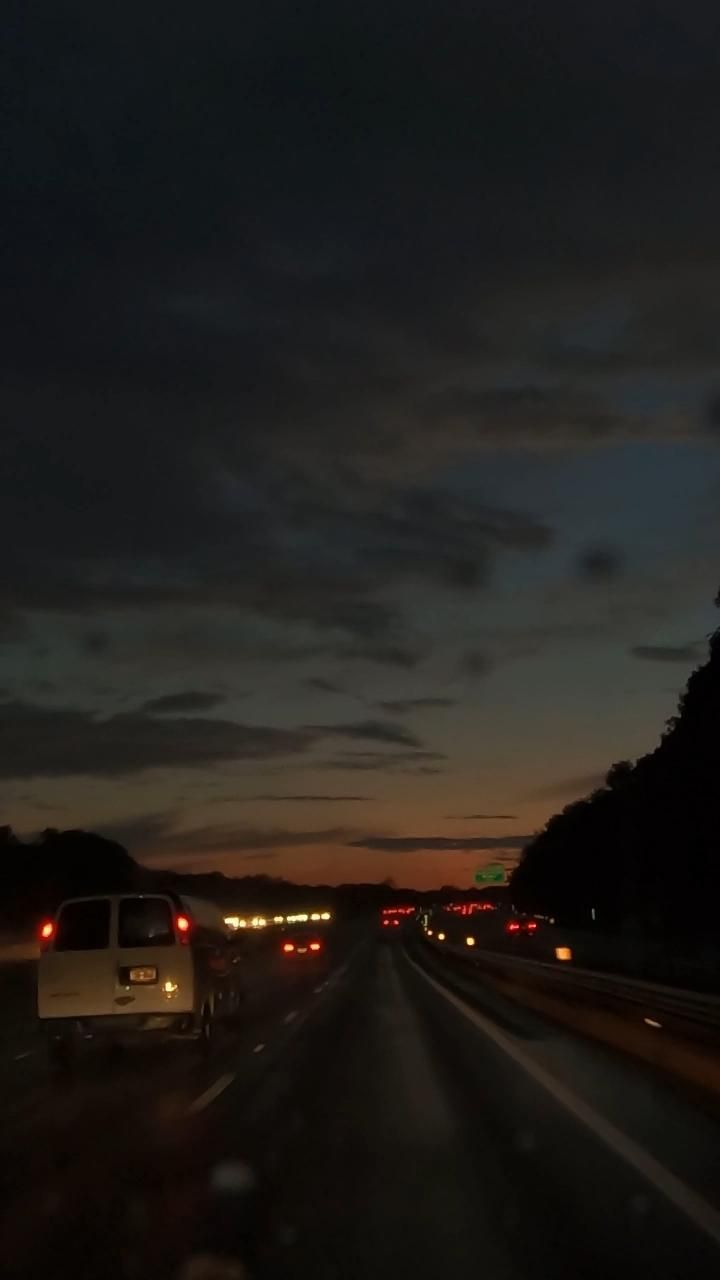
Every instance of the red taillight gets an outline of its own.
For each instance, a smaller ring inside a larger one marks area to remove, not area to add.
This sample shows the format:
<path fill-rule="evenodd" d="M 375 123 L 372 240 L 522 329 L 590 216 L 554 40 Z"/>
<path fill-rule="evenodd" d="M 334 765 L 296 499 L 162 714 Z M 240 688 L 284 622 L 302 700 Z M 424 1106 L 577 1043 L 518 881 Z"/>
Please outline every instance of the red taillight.
<path fill-rule="evenodd" d="M 510 933 L 511 932 L 516 932 L 520 930 L 520 924 L 516 922 L 510 921 L 506 926 L 506 931 Z"/>
<path fill-rule="evenodd" d="M 321 944 L 318 942 L 312 942 L 309 947 L 310 951 L 315 952 L 319 952 L 321 949 Z"/>
<path fill-rule="evenodd" d="M 283 943 L 283 952 L 288 953 L 294 952 L 295 948 L 294 944 L 290 942 Z"/>
<path fill-rule="evenodd" d="M 526 926 L 527 931 L 531 932 L 537 930 L 537 922 L 533 921 L 529 921 Z"/>
<path fill-rule="evenodd" d="M 393 926 L 398 927 L 400 922 L 396 919 L 393 919 L 391 923 L 392 923 Z"/>
<path fill-rule="evenodd" d="M 176 918 L 175 922 L 177 931 L 179 933 L 181 941 L 188 941 L 191 923 L 188 917 L 180 913 Z"/>
<path fill-rule="evenodd" d="M 52 939 L 55 931 L 55 926 L 53 921 L 46 921 L 41 926 L 39 930 L 39 936 L 41 941 L 48 942 Z"/>
<path fill-rule="evenodd" d="M 388 927 L 390 923 L 389 919 L 386 918 L 382 920 L 383 927 Z"/>

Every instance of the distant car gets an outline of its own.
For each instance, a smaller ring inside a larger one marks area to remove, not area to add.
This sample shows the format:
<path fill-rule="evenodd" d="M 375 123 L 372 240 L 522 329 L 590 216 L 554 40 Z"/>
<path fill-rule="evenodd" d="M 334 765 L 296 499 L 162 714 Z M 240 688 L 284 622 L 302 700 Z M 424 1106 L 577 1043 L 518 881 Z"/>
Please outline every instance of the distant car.
<path fill-rule="evenodd" d="M 282 956 L 289 961 L 309 962 L 325 958 L 326 948 L 326 940 L 316 931 L 295 931 L 283 935 L 280 947 Z"/>
<path fill-rule="evenodd" d="M 238 1016 L 243 998 L 241 955 L 227 929 L 221 911 L 211 903 L 173 894 L 140 894 L 135 893 L 68 899 L 40 929 L 41 953 L 38 966 L 37 1007 L 39 1020 L 46 1034 L 52 1065 L 67 1066 L 81 1040 L 136 1042 L 154 1038 L 195 1040 L 207 1051 L 216 1021 Z"/>
<path fill-rule="evenodd" d="M 504 928 L 506 934 L 512 936 L 532 936 L 537 932 L 538 926 L 537 921 L 531 918 L 519 917 L 514 917 L 506 921 Z"/>
<path fill-rule="evenodd" d="M 389 910 L 384 910 L 380 917 L 378 926 L 381 939 L 388 941 L 399 936 L 401 929 L 401 919 L 399 915 Z"/>

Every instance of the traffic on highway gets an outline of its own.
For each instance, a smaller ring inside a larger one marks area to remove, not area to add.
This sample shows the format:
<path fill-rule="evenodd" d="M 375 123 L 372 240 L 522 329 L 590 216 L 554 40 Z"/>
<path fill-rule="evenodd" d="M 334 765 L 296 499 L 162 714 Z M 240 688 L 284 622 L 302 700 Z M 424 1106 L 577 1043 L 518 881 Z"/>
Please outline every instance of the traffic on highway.
<path fill-rule="evenodd" d="M 483 1274 L 492 1277 L 622 1276 L 696 1277 L 712 1275 L 720 1257 L 720 1186 L 716 1175 L 720 1121 L 710 1092 L 691 1087 L 631 1051 L 623 1053 L 600 1036 L 545 1014 L 477 960 L 485 955 L 513 964 L 505 948 L 468 947 L 471 926 L 479 935 L 492 913 L 386 907 L 374 918 L 271 926 L 262 935 L 263 945 L 240 952 L 242 1004 L 205 1031 L 205 1008 L 223 1009 L 225 968 L 204 969 L 203 947 L 219 956 L 218 938 L 204 933 L 203 904 L 161 899 L 115 897 L 92 909 L 64 905 L 43 935 L 34 1010 L 34 964 L 2 966 L 9 1049 L 1 1066 L 4 1097 L 2 1231 L 8 1275 L 183 1277 L 199 1275 L 332 1276 Z M 194 1032 L 175 1036 L 167 1025 L 167 982 L 182 984 L 193 974 L 201 985 L 177 1014 Z M 50 1009 L 56 997 L 75 1040 L 59 1060 Z M 226 926 L 223 936 L 232 952 L 239 930 Z M 105 964 L 116 985 L 98 987 Z"/>

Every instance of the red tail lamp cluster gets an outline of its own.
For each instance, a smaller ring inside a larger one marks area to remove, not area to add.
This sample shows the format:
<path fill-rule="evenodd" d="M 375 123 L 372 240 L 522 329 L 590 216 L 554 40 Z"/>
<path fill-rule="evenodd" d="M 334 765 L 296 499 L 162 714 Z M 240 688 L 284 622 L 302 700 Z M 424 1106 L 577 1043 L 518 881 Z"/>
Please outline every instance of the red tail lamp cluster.
<path fill-rule="evenodd" d="M 191 922 L 187 915 L 181 914 L 176 916 L 175 923 L 176 930 L 179 936 L 180 943 L 188 943 L 190 938 Z"/>
<path fill-rule="evenodd" d="M 46 920 L 39 926 L 38 933 L 38 937 L 40 942 L 41 950 L 46 950 L 49 946 L 55 934 L 55 923 L 51 920 Z"/>

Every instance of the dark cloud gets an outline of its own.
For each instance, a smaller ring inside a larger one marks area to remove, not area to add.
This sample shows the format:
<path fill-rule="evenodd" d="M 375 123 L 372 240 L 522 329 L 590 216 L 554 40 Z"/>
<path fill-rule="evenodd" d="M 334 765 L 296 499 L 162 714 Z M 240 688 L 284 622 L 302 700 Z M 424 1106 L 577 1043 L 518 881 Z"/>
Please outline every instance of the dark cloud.
<path fill-rule="evenodd" d="M 122 776 L 159 768 L 200 768 L 237 760 L 265 760 L 303 753 L 312 740 L 304 731 L 243 724 L 225 720 L 175 718 L 166 720 L 138 711 L 99 719 L 86 711 L 68 708 L 48 708 L 14 700 L 0 707 L 4 727 L 3 746 L 0 752 L 0 776 L 5 778 L 58 777 L 73 775 Z"/>
<path fill-rule="evenodd" d="M 319 767 L 326 770 L 344 772 L 394 772 L 430 775 L 441 772 L 439 763 L 446 760 L 446 756 L 438 752 L 422 750 L 411 750 L 398 752 L 344 751 L 335 757 L 323 761 Z"/>
<path fill-rule="evenodd" d="M 308 677 L 304 682 L 305 686 L 316 692 L 341 695 L 345 692 L 341 686 L 330 680 L 320 677 Z"/>
<path fill-rule="evenodd" d="M 165 850 L 203 854 L 219 851 L 240 852 L 255 850 L 272 850 L 332 844 L 344 841 L 349 833 L 346 827 L 325 828 L 311 831 L 301 831 L 278 828 L 265 829 L 251 828 L 220 827 L 208 825 L 203 827 L 165 834 L 162 841 Z"/>
<path fill-rule="evenodd" d="M 596 638 L 603 633 L 603 625 L 596 621 L 588 622 L 564 621 L 558 618 L 551 621 L 539 623 L 531 622 L 519 627 L 496 629 L 490 633 L 490 638 L 498 653 L 502 658 L 525 658 L 541 652 L 550 645 L 577 642 Z"/>
<path fill-rule="evenodd" d="M 478 650 L 472 650 L 467 652 L 461 657 L 460 668 L 463 674 L 476 678 L 482 677 L 486 675 L 492 670 L 493 664 L 492 660 L 485 654 Z"/>
<path fill-rule="evenodd" d="M 407 776 L 425 777 L 436 776 L 446 773 L 447 770 L 427 765 L 419 765 L 415 767 L 405 767 L 397 771 Z"/>
<path fill-rule="evenodd" d="M 492 814 L 475 813 L 464 815 L 446 815 L 446 820 L 460 820 L 464 821 L 479 820 L 516 820 L 516 815 L 506 814 Z"/>
<path fill-rule="evenodd" d="M 528 385 L 523 387 L 452 387 L 433 396 L 425 406 L 426 412 L 444 424 L 463 425 L 483 437 L 512 438 L 517 442 L 531 443 L 561 441 L 582 435 L 590 439 L 605 439 L 628 432 L 628 416 L 612 411 L 595 392 L 579 390 L 570 386 L 550 386 Z M 528 521 L 526 528 L 527 547 L 547 545 L 548 531 Z"/>
<path fill-rule="evenodd" d="M 262 801 L 303 803 L 314 802 L 331 803 L 366 802 L 370 801 L 374 798 L 365 795 L 311 794 L 290 794 L 266 793 L 241 798 L 246 801 Z"/>
<path fill-rule="evenodd" d="M 32 792 L 27 792 L 17 794 L 17 800 L 28 806 L 32 809 L 39 812 L 61 812 L 65 810 L 66 806 L 61 804 L 52 803 L 41 798 Z"/>
<path fill-rule="evenodd" d="M 112 646 L 111 638 L 105 631 L 99 630 L 89 630 L 82 638 L 82 648 L 85 653 L 92 657 L 101 656 L 109 652 Z"/>
<path fill-rule="evenodd" d="M 177 815 L 163 813 L 137 816 L 126 821 L 106 824 L 99 828 L 102 834 L 119 841 L 139 856 L 169 864 L 174 854 L 186 861 L 188 856 L 201 857 L 219 853 L 232 853 L 245 854 L 258 851 L 272 851 L 320 845 L 345 844 L 353 832 L 344 827 L 326 828 L 310 831 L 279 828 L 261 828 L 220 824 L 184 828 L 178 826 Z"/>
<path fill-rule="evenodd" d="M 420 655 L 414 651 L 380 647 L 370 644 L 351 645 L 327 632 L 323 635 L 300 628 L 291 635 L 289 627 L 277 628 L 271 620 L 242 612 L 208 607 L 171 611 L 167 617 L 153 609 L 149 618 L 137 619 L 137 626 L 125 633 L 122 646 L 113 653 L 113 659 L 118 665 L 152 667 L 166 677 L 169 662 L 186 677 L 188 666 L 215 667 L 219 663 L 235 667 L 242 662 L 269 667 L 321 659 L 331 662 L 362 662 L 372 665 L 409 668 L 420 662 Z M 130 614 L 124 621 L 132 622 L 135 616 Z"/>
<path fill-rule="evenodd" d="M 304 726 L 310 734 L 325 737 L 338 737 L 396 745 L 421 750 L 422 744 L 418 737 L 403 726 L 389 721 L 367 720 L 356 722 L 333 724 L 316 724 Z"/>
<path fill-rule="evenodd" d="M 449 708 L 455 705 L 455 699 L 428 696 L 422 697 L 381 701 L 377 705 L 383 710 L 390 714 L 405 714 L 415 710 Z"/>
<path fill-rule="evenodd" d="M 49 680 L 41 678 L 29 682 L 28 687 L 34 693 L 50 695 L 57 693 L 58 689 L 56 684 Z"/>
<path fill-rule="evenodd" d="M 507 837 L 473 837 L 454 839 L 441 836 L 412 836 L 402 837 L 370 836 L 348 842 L 352 847 L 384 852 L 417 852 L 422 851 L 461 852 L 465 850 L 521 850 L 534 838 L 529 835 L 514 835 Z"/>
<path fill-rule="evenodd" d="M 632 188 L 638 138 L 646 155 L 648 98 L 666 79 L 692 96 L 698 87 L 665 58 L 648 83 L 619 35 L 611 78 L 566 18 L 552 17 L 542 55 L 497 13 L 459 15 L 451 30 L 375 16 L 364 34 L 324 6 L 302 23 L 283 5 L 271 31 L 262 16 L 225 13 L 217 33 L 202 36 L 181 16 L 169 41 L 126 19 L 126 44 L 103 17 L 64 44 L 40 17 L 13 25 L 8 82 L 10 129 L 3 171 L 11 313 L 0 517 L 12 554 L 0 582 L 1 608 L 103 616 L 111 632 L 116 614 L 225 609 L 326 635 L 348 657 L 410 668 L 419 661 L 398 591 L 408 583 L 468 594 L 489 584 L 507 552 L 538 555 L 553 541 L 549 521 L 532 511 L 505 509 L 487 492 L 458 483 L 458 463 L 489 445 L 620 438 L 649 429 L 597 380 L 621 337 L 636 349 L 652 315 L 659 335 L 673 312 L 673 290 L 652 277 L 653 260 L 666 266 L 690 225 L 699 259 L 704 237 L 687 208 L 701 208 L 708 249 L 714 245 L 714 199 L 678 201 L 675 182 L 658 205 L 653 185 L 689 158 L 678 146 L 683 96 L 652 130 L 654 161 Z M 686 287 L 682 322 L 712 332 L 712 311 L 695 306 Z M 662 245 L 653 243 L 647 212 L 664 208 Z M 600 187 L 586 165 L 589 156 L 609 168 Z M 572 137 L 566 119 L 583 119 L 592 136 Z M 618 280 L 623 281 L 623 315 L 612 321 Z M 701 117 L 711 139 L 716 111 L 709 103 Z M 713 294 L 712 270 L 706 268 L 700 292 Z M 133 48 L 133 77 L 126 76 L 125 48 Z M 608 30 L 592 35 L 607 53 Z M 436 105 L 428 113 L 428 73 Z"/>
<path fill-rule="evenodd" d="M 631 648 L 629 652 L 633 657 L 653 662 L 686 664 L 699 661 L 701 656 L 695 645 L 638 645 Z"/>
<path fill-rule="evenodd" d="M 195 691 L 187 691 L 163 695 L 145 702 L 139 712 L 156 715 L 161 714 L 179 714 L 186 713 L 190 714 L 212 710 L 226 700 L 223 696 L 213 692 Z"/>
<path fill-rule="evenodd" d="M 579 556 L 577 562 L 578 573 L 581 578 L 592 583 L 601 583 L 611 581 L 617 578 L 622 574 L 624 566 L 624 555 L 613 547 L 587 547 Z"/>
<path fill-rule="evenodd" d="M 411 648 L 397 645 L 383 646 L 370 645 L 362 648 L 355 646 L 340 646 L 335 651 L 335 656 L 348 661 L 361 661 L 373 663 L 378 665 L 410 670 L 418 666 L 422 659 L 422 654 Z"/>
<path fill-rule="evenodd" d="M 168 711 L 165 699 L 158 699 L 148 708 L 101 718 L 87 711 L 70 708 L 50 708 L 18 701 L 5 702 L 0 709 L 5 729 L 5 751 L 0 753 L 0 778 L 73 775 L 120 776 L 155 768 L 199 768 L 236 760 L 264 760 L 303 753 L 313 744 L 327 738 L 340 738 L 406 747 L 406 752 L 348 752 L 349 768 L 399 764 L 421 764 L 443 758 L 423 749 L 418 737 L 394 722 L 370 720 L 350 723 L 309 725 L 294 729 L 280 729 L 220 719 L 157 715 L 159 700 Z"/>
<path fill-rule="evenodd" d="M 214 476 L 200 476 L 194 464 L 186 477 L 170 476 L 159 494 L 137 495 L 133 510 L 140 513 L 132 530 L 132 549 L 122 549 L 122 529 L 127 527 L 127 512 L 112 509 L 112 495 L 100 496 L 102 485 L 74 498 L 58 483 L 58 459 L 47 476 L 49 519 L 53 520 L 54 538 L 23 546 L 21 559 L 8 565 L 0 587 L 0 604 L 14 618 L 21 612 L 142 617 L 147 626 L 156 615 L 194 610 L 211 614 L 229 610 L 283 629 L 288 624 L 328 638 L 323 641 L 295 640 L 307 656 L 327 651 L 339 657 L 411 668 L 419 659 L 417 648 L 408 643 L 406 620 L 388 597 L 402 584 L 415 582 L 456 590 L 473 590 L 488 581 L 490 563 L 505 549 L 538 550 L 549 541 L 549 531 L 527 517 L 489 508 L 478 498 L 461 498 L 388 479 L 383 485 L 354 477 L 350 496 L 339 476 L 311 477 L 306 468 L 322 463 L 308 452 L 305 471 L 290 470 L 285 459 L 250 462 L 241 481 L 226 463 L 227 494 L 209 508 Z M 76 545 L 63 514 L 67 501 L 82 503 L 86 519 L 97 529 L 91 547 Z M 161 531 L 153 522 L 162 501 L 185 504 L 183 512 L 168 511 Z M 26 515 L 14 490 L 15 512 L 7 511 L 7 520 L 22 522 Z M 166 443 L 181 463 L 181 440 Z M 167 526 L 177 529 L 177 543 L 168 543 Z M 153 508 L 153 520 L 143 529 L 148 506 Z M 281 642 L 293 644 L 294 636 L 285 634 Z"/>

